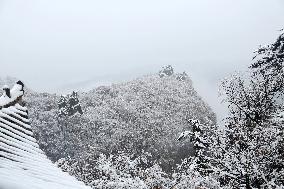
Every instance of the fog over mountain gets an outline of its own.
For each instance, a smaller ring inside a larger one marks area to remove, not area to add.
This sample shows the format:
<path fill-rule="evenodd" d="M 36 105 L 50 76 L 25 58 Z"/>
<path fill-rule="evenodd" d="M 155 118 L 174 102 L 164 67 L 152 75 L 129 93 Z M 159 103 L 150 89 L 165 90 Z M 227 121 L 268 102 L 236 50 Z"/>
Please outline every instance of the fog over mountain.
<path fill-rule="evenodd" d="M 116 1 L 112 0 L 104 1 L 52 1 L 10 1 L 0 0 L 0 60 L 1 68 L 0 73 L 2 77 L 8 75 L 20 78 L 35 90 L 42 91 L 64 93 L 77 89 L 89 89 L 99 85 L 130 80 L 140 76 L 155 72 L 165 65 L 172 65 L 179 72 L 186 71 L 191 77 L 196 89 L 214 109 L 221 116 L 224 111 L 220 105 L 217 97 L 218 81 L 231 72 L 242 69 L 250 63 L 253 56 L 253 51 L 261 44 L 266 44 L 274 41 L 283 25 L 284 11 L 283 13 L 284 4 L 282 0 L 243 0 L 237 1 L 229 0 L 175 1 L 165 0 L 135 2 L 128 0 Z"/>
<path fill-rule="evenodd" d="M 0 189 L 92 188 L 99 189 L 201 189 L 267 188 L 284 189 L 284 19 L 284 0 L 146 0 L 106 0 L 102 1 L 86 0 L 0 0 L 0 88 L 0 136 Z"/>

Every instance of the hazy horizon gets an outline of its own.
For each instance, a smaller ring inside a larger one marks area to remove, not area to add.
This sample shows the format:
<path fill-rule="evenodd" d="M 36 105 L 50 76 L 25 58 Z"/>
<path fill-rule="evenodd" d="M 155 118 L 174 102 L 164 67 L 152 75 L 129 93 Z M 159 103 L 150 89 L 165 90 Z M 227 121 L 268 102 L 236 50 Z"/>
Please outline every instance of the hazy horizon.
<path fill-rule="evenodd" d="M 0 77 L 13 76 L 21 79 L 26 82 L 28 86 L 37 91 L 64 93 L 83 83 L 89 83 L 88 87 L 104 84 L 114 83 L 130 80 L 144 75 L 158 72 L 164 65 L 172 65 L 177 72 L 186 71 L 193 81 L 195 88 L 204 99 L 221 118 L 224 113 L 224 107 L 220 105 L 217 93 L 219 81 L 227 75 L 235 71 L 244 70 L 251 62 L 254 50 L 260 45 L 268 44 L 274 41 L 279 34 L 279 30 L 283 28 L 284 4 L 283 0 L 241 0 L 237 1 L 229 0 L 202 0 L 198 1 L 182 0 L 177 1 L 163 0 L 152 1 L 148 0 L 142 1 L 123 0 L 119 1 L 110 0 L 104 1 L 83 1 L 69 0 L 55 1 L 29 0 L 25 1 L 13 0 L 0 0 Z"/>

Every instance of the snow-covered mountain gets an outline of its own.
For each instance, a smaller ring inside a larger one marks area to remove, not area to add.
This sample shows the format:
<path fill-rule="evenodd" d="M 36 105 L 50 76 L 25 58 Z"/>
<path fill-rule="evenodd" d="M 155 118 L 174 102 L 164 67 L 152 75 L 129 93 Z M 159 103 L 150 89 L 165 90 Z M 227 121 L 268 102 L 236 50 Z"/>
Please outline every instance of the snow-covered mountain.
<path fill-rule="evenodd" d="M 98 87 L 88 92 L 78 92 L 79 99 L 83 114 L 76 114 L 64 117 L 60 116 L 59 103 L 61 98 L 60 95 L 45 93 L 37 93 L 30 90 L 27 92 L 25 100 L 28 108 L 35 136 L 38 141 L 40 146 L 52 161 L 56 161 L 61 158 L 70 156 L 71 158 L 82 159 L 90 154 L 97 155 L 101 153 L 108 154 L 114 154 L 120 151 L 131 154 L 138 155 L 143 151 L 149 152 L 153 155 L 153 159 L 161 164 L 164 169 L 169 171 L 182 159 L 193 153 L 193 148 L 189 141 L 177 142 L 176 140 L 182 131 L 190 129 L 189 119 L 197 119 L 206 124 L 215 124 L 216 118 L 210 107 L 204 102 L 194 89 L 190 77 L 183 73 L 176 73 L 170 68 L 165 69 L 158 74 L 144 76 L 128 82 Z"/>
<path fill-rule="evenodd" d="M 56 189 L 88 189 L 85 185 L 69 175 L 63 172 L 50 161 L 39 147 L 36 140 L 33 135 L 32 127 L 28 117 L 28 109 L 23 106 L 22 98 L 24 93 L 23 84 L 19 80 L 10 91 L 9 87 L 5 87 L 5 91 L 0 98 L 0 189 L 50 189 L 48 188 Z"/>

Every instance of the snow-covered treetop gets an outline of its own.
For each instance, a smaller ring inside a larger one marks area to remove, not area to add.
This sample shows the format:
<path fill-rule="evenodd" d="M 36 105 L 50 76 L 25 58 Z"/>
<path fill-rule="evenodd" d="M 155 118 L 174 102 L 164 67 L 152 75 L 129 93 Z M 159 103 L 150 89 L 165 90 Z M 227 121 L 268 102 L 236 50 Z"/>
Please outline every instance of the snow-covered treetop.
<path fill-rule="evenodd" d="M 162 70 L 159 71 L 159 75 L 161 78 L 166 76 L 170 76 L 174 74 L 174 70 L 172 66 L 170 65 L 163 67 Z"/>
<path fill-rule="evenodd" d="M 5 85 L 3 87 L 4 92 L 0 98 L 0 108 L 7 107 L 8 107 L 13 104 L 14 104 L 18 101 L 19 101 L 22 96 L 23 96 L 24 92 L 24 85 L 20 80 L 16 82 L 12 89 L 9 88 L 9 86 Z"/>
<path fill-rule="evenodd" d="M 284 53 L 284 33 L 282 30 L 282 32 L 279 36 L 275 42 L 269 45 L 261 46 L 256 52 L 255 50 L 256 56 L 253 58 L 257 60 L 250 67 L 260 71 L 264 74 L 265 72 L 269 74 L 273 73 L 278 70 L 277 74 L 280 71 L 283 71 Z M 274 72 L 270 70 L 276 70 Z"/>

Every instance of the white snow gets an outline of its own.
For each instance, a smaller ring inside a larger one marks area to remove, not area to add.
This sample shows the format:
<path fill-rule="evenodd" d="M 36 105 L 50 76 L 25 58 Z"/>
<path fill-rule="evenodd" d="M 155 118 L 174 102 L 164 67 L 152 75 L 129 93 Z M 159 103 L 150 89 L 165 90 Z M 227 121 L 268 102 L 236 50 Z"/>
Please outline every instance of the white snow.
<path fill-rule="evenodd" d="M 0 105 L 3 109 L 0 109 L 0 188 L 3 189 L 89 189 L 83 183 L 78 181 L 67 173 L 63 172 L 50 161 L 39 148 L 38 144 L 36 142 L 30 129 L 29 120 L 21 116 L 27 116 L 27 109 L 18 104 L 5 108 L 2 107 L 11 103 L 19 97 L 23 95 L 23 91 L 21 91 L 21 85 L 16 84 L 11 91 L 11 98 L 10 98 L 4 94 L 0 97 Z"/>
<path fill-rule="evenodd" d="M 7 93 L 3 93 L 3 94 L 0 98 L 0 107 L 4 106 L 14 101 L 18 98 L 22 96 L 23 96 L 24 92 L 22 89 L 21 91 L 22 87 L 22 86 L 18 84 L 15 84 L 11 90 L 10 89 L 11 98 L 10 98 L 5 94 Z M 5 85 L 3 88 L 9 88 L 9 87 Z"/>
<path fill-rule="evenodd" d="M 187 136 L 193 133 L 190 131 L 185 131 L 183 132 L 182 132 L 179 136 L 177 140 L 182 140 L 186 138 L 187 137 L 189 137 Z"/>

